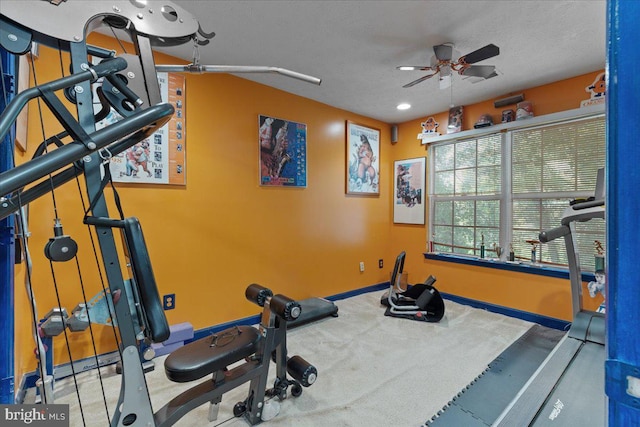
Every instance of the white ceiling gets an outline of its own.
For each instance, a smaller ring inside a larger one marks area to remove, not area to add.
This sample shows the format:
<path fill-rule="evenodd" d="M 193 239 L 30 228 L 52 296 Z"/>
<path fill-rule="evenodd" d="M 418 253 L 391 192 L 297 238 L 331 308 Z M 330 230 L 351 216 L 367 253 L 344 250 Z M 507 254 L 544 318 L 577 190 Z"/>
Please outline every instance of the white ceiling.
<path fill-rule="evenodd" d="M 179 5 L 196 16 L 204 31 L 217 33 L 210 44 L 200 48 L 200 63 L 207 65 L 252 65 L 280 67 L 321 78 L 323 83 L 318 86 L 275 74 L 243 74 L 242 77 L 333 106 L 389 123 L 400 123 L 448 110 L 451 104 L 466 105 L 519 92 L 524 89 L 603 69 L 606 55 L 606 4 L 604 0 L 562 1 L 326 1 L 205 1 L 173 0 Z M 403 85 L 424 75 L 422 71 L 398 71 L 396 65 L 429 65 L 433 46 L 451 41 L 462 55 L 491 43 L 500 47 L 500 55 L 479 63 L 496 65 L 499 76 L 475 84 L 455 74 L 452 89 L 440 90 L 437 77 L 407 89 Z M 193 57 L 193 46 L 188 44 L 166 52 L 190 61 Z M 409 111 L 398 111 L 395 105 L 406 101 L 413 106 Z"/>

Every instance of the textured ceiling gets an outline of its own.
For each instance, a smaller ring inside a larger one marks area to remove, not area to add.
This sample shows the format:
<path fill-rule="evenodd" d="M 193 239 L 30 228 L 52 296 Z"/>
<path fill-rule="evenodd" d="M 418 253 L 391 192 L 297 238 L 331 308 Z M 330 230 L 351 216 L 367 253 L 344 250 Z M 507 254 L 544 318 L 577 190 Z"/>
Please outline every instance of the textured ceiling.
<path fill-rule="evenodd" d="M 275 74 L 243 74 L 239 76 L 336 107 L 390 123 L 399 123 L 447 110 L 451 104 L 463 105 L 496 98 L 528 88 L 603 69 L 606 55 L 606 1 L 304 1 L 178 1 L 174 2 L 196 16 L 205 32 L 215 31 L 216 36 L 209 45 L 200 48 L 200 63 L 210 65 L 254 65 L 279 67 L 322 78 L 322 84 L 318 86 Z M 451 42 L 462 55 L 491 43 L 500 47 L 500 55 L 478 64 L 496 65 L 499 76 L 476 83 L 455 74 L 452 89 L 441 90 L 436 77 L 405 90 L 403 85 L 424 75 L 422 71 L 398 71 L 396 65 L 429 65 L 433 45 Z M 189 60 L 193 58 L 192 45 L 165 50 L 170 54 Z M 413 105 L 409 111 L 399 111 L 394 107 L 403 101 Z"/>

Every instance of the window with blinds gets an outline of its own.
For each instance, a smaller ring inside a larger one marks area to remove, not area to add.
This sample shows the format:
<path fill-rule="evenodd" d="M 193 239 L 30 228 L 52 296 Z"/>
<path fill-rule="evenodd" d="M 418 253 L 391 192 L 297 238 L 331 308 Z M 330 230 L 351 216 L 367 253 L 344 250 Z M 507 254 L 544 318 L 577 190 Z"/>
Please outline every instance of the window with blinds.
<path fill-rule="evenodd" d="M 479 255 L 480 245 L 484 240 L 486 251 L 490 251 L 494 243 L 499 246 L 500 228 L 500 197 L 502 184 L 501 180 L 502 138 L 500 134 L 494 134 L 475 139 L 460 141 L 433 147 L 434 167 L 433 178 L 434 182 L 432 232 L 433 250 L 474 255 Z"/>
<path fill-rule="evenodd" d="M 527 244 L 526 240 L 536 240 L 540 231 L 558 226 L 564 210 L 572 199 L 593 196 L 596 184 L 597 170 L 605 166 L 605 118 L 594 118 L 529 129 L 512 131 L 511 191 L 512 199 L 512 242 L 517 257 L 531 259 L 532 244 Z M 593 220 L 576 226 L 576 239 L 583 269 L 593 271 L 596 240 L 604 245 L 605 228 L 603 220 Z M 537 246 L 537 260 L 549 263 L 566 265 L 567 261 L 563 239 L 558 239 L 547 244 Z"/>
<path fill-rule="evenodd" d="M 496 256 L 494 246 L 502 246 L 506 253 L 512 245 L 517 259 L 531 260 L 532 245 L 536 245 L 537 261 L 566 266 L 567 260 L 563 238 L 541 245 L 535 243 L 541 231 L 559 226 L 563 212 L 572 199 L 589 197 L 594 194 L 597 172 L 605 163 L 605 118 L 596 117 L 487 135 L 478 138 L 455 141 L 431 146 L 430 192 L 430 240 L 434 251 L 476 255 L 480 255 L 480 245 L 484 240 L 486 256 Z M 576 225 L 576 239 L 583 269 L 593 271 L 596 240 L 604 245 L 605 225 L 602 219 Z"/>

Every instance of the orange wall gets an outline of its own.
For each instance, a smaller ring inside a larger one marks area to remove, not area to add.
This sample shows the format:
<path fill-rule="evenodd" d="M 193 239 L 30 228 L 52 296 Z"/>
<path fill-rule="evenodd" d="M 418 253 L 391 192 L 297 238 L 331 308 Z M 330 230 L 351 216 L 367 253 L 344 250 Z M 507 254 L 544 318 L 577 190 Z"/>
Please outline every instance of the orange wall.
<path fill-rule="evenodd" d="M 571 301 L 568 280 L 554 279 L 533 275 L 424 259 L 423 254 L 426 250 L 427 234 L 427 225 L 423 226 L 396 224 L 391 223 L 391 243 L 392 253 L 397 253 L 403 250 L 407 251 L 405 269 L 409 274 L 408 279 L 410 283 L 423 281 L 430 273 L 437 278 L 436 286 L 442 291 L 465 297 L 566 320 L 571 320 Z M 546 85 L 523 90 L 510 94 L 500 94 L 494 98 L 499 99 L 512 95 L 523 93 L 526 101 L 533 102 L 534 115 L 539 116 L 579 108 L 581 101 L 589 98 L 589 93 L 585 92 L 585 87 L 590 86 L 601 71 L 597 71 Z M 427 149 L 416 137 L 422 130 L 420 123 L 432 115 L 439 124 L 438 132 L 445 135 L 448 118 L 448 112 L 425 114 L 422 118 L 400 124 L 398 129 L 399 141 L 391 147 L 391 156 L 394 160 L 427 156 Z M 491 114 L 495 124 L 500 123 L 502 111 L 516 106 L 494 108 L 492 99 L 480 103 L 464 107 L 463 130 L 473 129 L 473 125 L 482 114 Z M 602 302 L 599 298 L 591 299 L 585 289 L 583 301 L 586 308 L 595 309 Z"/>
<path fill-rule="evenodd" d="M 568 317 L 567 281 L 424 260 L 426 226 L 393 224 L 391 197 L 394 160 L 427 155 L 425 149 L 415 137 L 420 131 L 420 119 L 399 126 L 400 142 L 390 145 L 390 125 L 229 75 L 186 75 L 187 186 L 117 185 L 126 215 L 140 218 L 161 294 L 176 293 L 176 309 L 166 312 L 170 323 L 191 322 L 196 330 L 258 313 L 258 308 L 244 300 L 244 288 L 253 281 L 295 298 L 332 295 L 386 281 L 396 253 L 407 250 L 406 268 L 411 283 L 422 281 L 430 274 L 438 276 L 439 290 L 559 318 Z M 303 189 L 259 187 L 258 166 L 258 114 L 306 123 L 308 128 L 308 187 Z M 381 129 L 380 197 L 345 196 L 345 123 L 346 119 Z M 53 213 L 51 197 L 46 196 L 30 204 L 30 246 L 34 264 L 33 281 L 40 317 L 57 304 L 49 264 L 41 250 L 52 235 Z M 89 234 L 82 222 L 83 212 L 76 184 L 72 181 L 56 191 L 56 202 L 65 233 L 73 237 L 81 247 L 78 256 L 87 299 L 101 290 Z M 576 107 L 595 75 L 591 74 L 544 87 L 524 91 L 527 99 L 534 101 L 537 115 Z M 31 318 L 25 293 L 21 291 L 24 263 L 16 269 L 17 373 L 34 369 L 33 341 L 30 337 Z M 72 262 L 54 264 L 62 305 L 70 311 L 82 298 L 76 265 Z M 35 64 L 40 84 L 60 76 L 58 53 L 43 47 Z M 26 161 L 42 138 L 36 104 L 30 103 L 28 153 L 17 153 L 17 163 Z M 73 359 L 92 355 L 89 331 L 71 335 Z M 108 327 L 94 327 L 99 353 L 115 349 L 113 335 Z M 466 107 L 466 127 L 487 110 L 486 104 Z M 63 338 L 56 338 L 56 364 L 67 360 Z M 45 111 L 44 120 L 47 137 L 61 129 Z M 110 39 L 98 36 L 91 43 L 119 49 Z M 174 59 L 158 55 L 158 63 L 176 63 Z M 446 123 L 446 112 L 436 116 L 440 123 Z M 379 258 L 385 259 L 385 269 L 376 267 Z M 358 262 L 365 261 L 365 272 L 359 273 Z M 541 100 L 548 99 L 556 107 L 548 106 Z"/>
<path fill-rule="evenodd" d="M 383 179 L 379 197 L 345 196 L 345 121 L 350 120 L 381 129 L 381 156 L 388 156 L 390 133 L 387 124 L 312 101 L 230 75 L 186 75 L 187 186 L 165 186 L 116 184 L 127 216 L 138 216 L 144 230 L 160 294 L 176 293 L 176 309 L 166 312 L 170 324 L 190 321 L 196 330 L 256 314 L 260 309 L 244 299 L 244 289 L 251 283 L 259 283 L 293 298 L 332 295 L 388 280 L 388 269 L 378 269 L 378 259 L 382 258 L 389 264 L 390 180 Z M 258 117 L 260 113 L 307 124 L 308 187 L 303 189 L 259 187 Z M 40 317 L 56 304 L 48 259 L 43 256 L 43 247 L 52 235 L 53 215 L 51 196 L 32 202 L 29 220 L 32 235 L 30 244 L 34 265 L 33 280 Z M 65 232 L 79 243 L 79 256 L 88 299 L 101 290 L 87 228 L 81 224 L 83 214 L 76 183 L 70 182 L 55 192 L 59 213 Z M 75 263 L 54 264 L 61 293 L 61 305 L 70 310 L 82 300 Z M 31 323 L 25 294 L 19 288 L 16 293 L 17 325 L 24 325 L 25 336 L 16 346 L 33 367 L 33 341 L 27 333 Z M 60 77 L 58 53 L 43 47 L 35 64 L 39 83 Z M 29 151 L 34 150 L 42 138 L 37 108 L 30 106 Z M 72 349 L 74 359 L 92 355 L 88 332 L 72 336 L 78 345 Z M 113 334 L 106 328 L 96 327 L 102 351 L 113 350 Z M 64 337 L 56 337 L 56 361 L 67 359 Z M 60 129 L 46 113 L 45 126 L 47 136 Z M 386 162 L 381 165 L 381 176 L 387 176 L 390 171 Z M 22 267 L 18 267 L 16 285 L 21 288 Z M 170 58 L 159 56 L 158 62 L 176 63 Z M 18 164 L 32 155 L 18 154 Z M 360 260 L 366 263 L 362 274 L 358 267 Z"/>

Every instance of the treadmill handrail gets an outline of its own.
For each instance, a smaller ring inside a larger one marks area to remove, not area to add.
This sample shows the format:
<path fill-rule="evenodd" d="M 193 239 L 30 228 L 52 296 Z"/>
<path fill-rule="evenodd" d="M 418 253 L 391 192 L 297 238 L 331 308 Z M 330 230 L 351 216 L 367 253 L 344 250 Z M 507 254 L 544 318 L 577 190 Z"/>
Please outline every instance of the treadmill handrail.
<path fill-rule="evenodd" d="M 604 206 L 606 200 L 602 199 L 594 199 L 596 200 L 591 200 L 583 202 L 577 203 L 571 206 L 573 210 L 579 210 L 592 207 L 600 206 Z"/>

